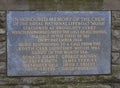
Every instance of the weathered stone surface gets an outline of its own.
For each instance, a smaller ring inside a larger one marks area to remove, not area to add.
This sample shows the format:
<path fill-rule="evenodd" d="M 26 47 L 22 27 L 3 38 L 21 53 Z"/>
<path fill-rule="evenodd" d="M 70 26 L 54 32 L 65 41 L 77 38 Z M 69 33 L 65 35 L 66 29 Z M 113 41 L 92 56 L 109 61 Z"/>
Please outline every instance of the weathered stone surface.
<path fill-rule="evenodd" d="M 28 0 L 8 0 L 7 5 L 7 9 L 10 10 L 29 10 L 29 4 Z"/>
<path fill-rule="evenodd" d="M 0 41 L 1 43 L 5 42 L 6 39 L 5 34 L 0 34 Z"/>
<path fill-rule="evenodd" d="M 6 63 L 4 62 L 0 62 L 0 74 L 3 73 L 1 74 L 5 74 L 6 70 L 5 72 L 6 68 Z"/>
<path fill-rule="evenodd" d="M 95 84 L 79 84 L 75 85 L 64 85 L 62 88 L 110 88 L 112 87 L 108 85 Z M 56 88 L 60 88 L 62 87 L 59 86 Z M 49 88 L 49 87 L 48 86 L 48 88 Z M 52 87 L 51 86 L 51 88 L 52 88 Z"/>
<path fill-rule="evenodd" d="M 13 86 L 5 85 L 1 86 L 0 84 L 0 88 L 16 88 Z"/>
<path fill-rule="evenodd" d="M 6 20 L 5 16 L 6 18 L 5 13 L 4 11 L 0 11 L 0 34 L 3 33 L 1 34 L 5 33 L 5 29 L 4 29 L 6 24 L 5 20 Z"/>
<path fill-rule="evenodd" d="M 9 9 L 14 10 L 29 10 L 29 3 L 27 1 L 29 0 L 0 0 L 0 10 L 11 10 Z"/>
<path fill-rule="evenodd" d="M 2 84 L 8 84 L 8 85 L 12 84 L 16 85 L 15 84 L 23 85 L 27 84 L 25 85 L 41 85 L 54 84 L 52 85 L 57 84 L 61 84 L 59 85 L 64 84 L 68 84 L 73 83 L 71 84 L 82 83 L 87 83 L 85 82 L 93 83 L 97 81 L 95 80 L 97 80 L 95 76 L 90 77 L 92 76 L 82 76 L 78 77 L 80 76 L 75 77 L 77 76 L 67 77 L 28 77 L 30 78 L 26 77 L 25 78 L 23 77 L 16 77 L 18 78 L 14 77 L 7 77 L 3 75 L 3 76 L 0 77 L 1 81 L 0 79 L 0 84 L 4 85 Z"/>
<path fill-rule="evenodd" d="M 102 4 L 103 0 L 72 0 L 71 1 L 69 0 L 70 1 L 65 0 L 67 1 L 63 0 L 51 0 L 51 2 L 48 1 L 50 0 L 40 0 L 42 1 L 38 0 L 33 0 L 35 1 L 29 0 L 30 5 L 30 9 L 34 10 L 32 9 L 39 10 L 97 10 L 102 9 Z"/>
<path fill-rule="evenodd" d="M 17 84 L 22 85 L 44 85 L 51 84 L 55 85 L 55 84 L 59 85 L 66 84 L 71 84 L 86 83 L 97 83 L 95 82 L 100 83 L 112 83 L 110 82 L 114 83 L 118 83 L 120 80 L 120 65 L 113 65 L 112 70 L 113 68 L 112 73 L 112 75 L 108 75 L 94 76 L 66 76 L 54 77 L 56 76 L 52 77 L 53 76 L 49 77 L 6 77 L 6 75 L 0 75 L 0 84 L 5 84 L 9 85 L 12 84 L 17 85 L 15 84 L 19 85 Z M 2 65 L 1 68 L 3 68 Z"/>
<path fill-rule="evenodd" d="M 6 40 L 5 35 L 6 37 L 5 32 L 6 32 L 5 29 L 5 12 L 4 11 L 0 11 L 0 65 L 1 66 L 0 69 L 0 73 L 6 72 L 5 71 L 3 66 L 6 65 L 2 63 L 4 62 L 1 62 L 2 61 L 6 61 L 6 53 L 5 55 L 6 51 L 5 53 L 6 49 L 6 41 L 5 43 Z"/>
<path fill-rule="evenodd" d="M 33 88 L 28 85 L 18 85 L 13 88 Z"/>
<path fill-rule="evenodd" d="M 0 42 L 0 62 L 5 62 L 6 60 L 6 42 Z M 5 41 L 4 38 L 5 37 L 0 37 L 0 40 Z M 0 72 L 1 74 L 1 70 Z M 3 38 L 3 39 L 2 40 L 2 38 Z"/>
<path fill-rule="evenodd" d="M 80 83 L 78 82 L 83 83 L 84 83 L 88 82 L 89 79 L 89 84 L 90 83 L 94 83 L 97 79 L 96 80 L 96 76 L 70 76 L 66 77 L 52 77 L 54 78 L 50 77 L 48 78 L 51 79 L 50 83 L 53 84 L 61 84 L 66 83 L 64 84 L 74 83 L 72 84 L 76 83 Z M 59 80 L 58 81 L 58 79 L 59 79 Z"/>
<path fill-rule="evenodd" d="M 120 83 L 116 83 L 111 85 L 112 87 L 113 88 L 120 88 Z"/>
<path fill-rule="evenodd" d="M 48 78 L 46 77 L 47 78 L 43 77 L 31 77 L 27 78 L 22 78 L 21 81 L 22 82 L 26 84 L 31 84 L 36 85 L 37 84 L 44 85 L 48 83 L 50 81 L 46 79 Z"/>
<path fill-rule="evenodd" d="M 77 83 L 79 84 L 75 84 L 63 85 L 65 84 L 59 85 L 45 85 L 41 86 L 41 85 L 36 86 L 28 85 L 21 85 L 9 86 L 5 85 L 7 86 L 0 86 L 0 88 L 114 88 L 112 87 L 108 84 L 81 84 Z M 118 87 L 113 87 L 116 88 L 120 88 Z"/>
<path fill-rule="evenodd" d="M 112 53 L 112 64 L 119 64 L 120 66 L 120 53 L 118 52 L 114 53 Z"/>
<path fill-rule="evenodd" d="M 0 28 L 0 34 L 5 34 L 5 29 Z"/>
<path fill-rule="evenodd" d="M 105 85 L 99 84 L 81 84 L 77 83 L 79 84 L 75 84 L 63 85 L 65 84 L 59 85 L 51 85 L 37 86 L 30 86 L 32 87 L 27 86 L 25 87 L 27 88 L 27 87 L 30 88 L 113 88 L 109 85 Z M 24 88 L 24 86 L 19 87 L 21 86 L 17 86 L 17 88 Z"/>
<path fill-rule="evenodd" d="M 120 40 L 120 30 L 113 30 L 112 33 L 113 37 L 114 37 L 118 40 Z"/>
<path fill-rule="evenodd" d="M 106 75 L 100 76 L 97 77 L 97 82 L 104 83 L 119 83 L 120 81 L 120 65 L 113 65 L 112 68 L 112 74 L 107 76 Z"/>
<path fill-rule="evenodd" d="M 112 30 L 113 28 L 112 33 L 112 51 L 118 51 L 119 53 L 120 49 L 120 11 L 112 11 Z"/>
<path fill-rule="evenodd" d="M 3 54 L 0 54 L 1 55 L 0 58 L 0 62 L 5 62 L 6 60 L 6 53 L 1 53 Z"/>
<path fill-rule="evenodd" d="M 6 52 L 6 42 L 0 42 L 0 55 Z M 2 58 L 1 57 L 1 59 L 2 59 Z"/>
<path fill-rule="evenodd" d="M 112 11 L 112 22 L 113 26 L 112 24 L 112 29 L 116 30 L 120 30 L 120 11 Z"/>
<path fill-rule="evenodd" d="M 112 30 L 112 51 L 120 51 L 120 30 Z M 114 24 L 113 23 L 113 25 L 114 25 Z"/>
<path fill-rule="evenodd" d="M 113 69 L 112 74 L 115 79 L 119 82 L 120 82 L 120 65 L 113 65 L 112 68 Z"/>
<path fill-rule="evenodd" d="M 65 0 L 67 1 L 63 0 L 50 0 L 52 1 L 46 0 L 0 0 L 0 9 L 3 10 L 98 10 L 102 9 L 103 1 L 104 0 L 70 0 L 72 1 L 68 0 L 70 1 Z"/>
<path fill-rule="evenodd" d="M 7 1 L 8 0 L 0 0 L 0 10 L 4 10 L 8 7 L 6 5 Z"/>
<path fill-rule="evenodd" d="M 9 84 L 10 85 L 14 84 L 15 85 L 20 84 L 20 78 L 11 78 L 4 76 L 2 77 L 0 77 L 0 85 L 5 85 Z"/>
<path fill-rule="evenodd" d="M 112 36 L 112 51 L 116 51 L 119 52 L 120 50 L 120 40 L 115 37 L 117 36 Z"/>
<path fill-rule="evenodd" d="M 103 9 L 106 10 L 120 10 L 120 0 L 113 0 L 115 1 L 111 0 L 104 0 L 103 5 Z"/>

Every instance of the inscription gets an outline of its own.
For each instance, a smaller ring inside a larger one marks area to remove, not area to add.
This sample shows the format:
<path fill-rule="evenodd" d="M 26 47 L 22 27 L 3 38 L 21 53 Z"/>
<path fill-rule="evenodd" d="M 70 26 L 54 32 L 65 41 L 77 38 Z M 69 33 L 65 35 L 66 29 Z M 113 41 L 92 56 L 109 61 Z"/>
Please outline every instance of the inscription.
<path fill-rule="evenodd" d="M 8 59 L 8 75 L 11 76 L 26 76 L 51 75 L 68 75 L 101 74 L 109 74 L 110 72 L 110 45 L 111 47 L 110 40 L 111 42 L 110 37 L 111 32 L 110 27 L 111 23 L 110 19 L 111 19 L 110 15 L 111 16 L 109 11 L 103 11 L 97 12 L 99 11 L 77 12 L 78 11 L 70 12 L 65 11 L 57 12 L 53 11 L 49 12 L 24 11 L 23 11 L 9 11 L 7 15 L 8 19 L 7 18 L 8 30 L 7 37 Z"/>

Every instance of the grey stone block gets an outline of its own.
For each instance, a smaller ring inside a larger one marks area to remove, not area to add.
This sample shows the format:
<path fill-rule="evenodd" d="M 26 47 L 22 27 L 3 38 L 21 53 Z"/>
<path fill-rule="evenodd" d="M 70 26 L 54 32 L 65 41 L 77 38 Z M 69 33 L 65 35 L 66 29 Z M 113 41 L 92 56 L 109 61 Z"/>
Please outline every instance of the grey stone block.
<path fill-rule="evenodd" d="M 5 74 L 6 70 L 6 63 L 4 62 L 0 62 L 0 74 Z"/>
<path fill-rule="evenodd" d="M 112 54 L 112 64 L 119 64 L 120 66 L 120 53 L 119 52 L 115 52 L 113 53 Z"/>

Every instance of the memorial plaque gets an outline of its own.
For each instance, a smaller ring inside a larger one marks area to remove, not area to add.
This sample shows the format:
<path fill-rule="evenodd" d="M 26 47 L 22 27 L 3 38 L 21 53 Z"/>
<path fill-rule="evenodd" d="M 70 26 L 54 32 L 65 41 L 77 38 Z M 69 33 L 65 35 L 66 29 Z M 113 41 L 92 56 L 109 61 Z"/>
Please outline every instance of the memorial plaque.
<path fill-rule="evenodd" d="M 7 16 L 7 75 L 10 76 L 35 76 L 56 75 L 84 75 L 105 74 L 110 74 L 111 72 L 111 61 L 110 57 L 111 53 L 111 12 L 109 11 L 8 11 Z"/>

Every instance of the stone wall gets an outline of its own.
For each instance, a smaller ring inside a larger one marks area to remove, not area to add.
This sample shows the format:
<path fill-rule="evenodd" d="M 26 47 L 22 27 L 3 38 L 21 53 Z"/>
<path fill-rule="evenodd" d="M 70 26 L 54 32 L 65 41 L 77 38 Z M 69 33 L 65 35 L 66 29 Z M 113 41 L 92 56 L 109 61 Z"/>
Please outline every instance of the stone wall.
<path fill-rule="evenodd" d="M 6 70 L 7 65 L 6 64 L 6 28 L 5 19 L 6 21 L 5 14 L 7 14 L 3 11 L 0 11 L 0 88 L 120 88 L 120 11 L 112 11 L 112 48 L 111 52 L 112 52 L 111 56 L 112 62 L 112 74 L 110 75 L 105 75 L 87 76 L 56 76 L 38 77 L 7 77 Z M 6 10 L 10 9 L 15 10 L 56 10 L 105 10 L 119 10 L 120 8 L 119 4 L 120 2 L 119 0 L 113 0 L 115 1 L 109 0 L 72 0 L 74 1 L 70 0 L 67 2 L 67 0 L 0 0 L 0 9 L 2 10 Z M 12 2 L 7 2 L 7 5 L 5 1 L 10 1 Z M 24 7 L 22 9 L 22 2 Z M 70 1 L 72 1 L 72 2 L 68 2 Z"/>

